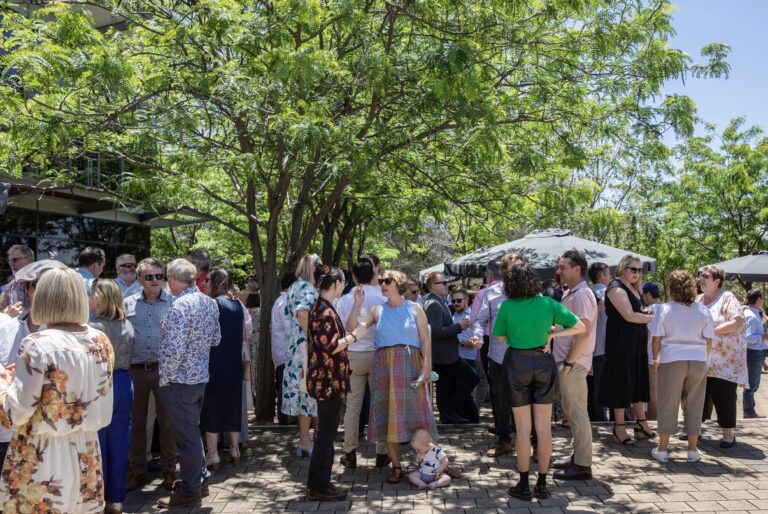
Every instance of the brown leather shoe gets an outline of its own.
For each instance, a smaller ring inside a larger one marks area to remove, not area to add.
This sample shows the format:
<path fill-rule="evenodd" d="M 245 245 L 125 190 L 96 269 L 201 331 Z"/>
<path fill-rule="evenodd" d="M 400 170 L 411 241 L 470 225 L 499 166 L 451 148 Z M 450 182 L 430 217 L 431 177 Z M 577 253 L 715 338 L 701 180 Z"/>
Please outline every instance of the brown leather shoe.
<path fill-rule="evenodd" d="M 126 484 L 126 491 L 130 492 L 137 489 L 147 482 L 148 477 L 146 473 L 131 473 L 128 478 Z"/>
<path fill-rule="evenodd" d="M 347 453 L 343 453 L 341 457 L 340 462 L 345 468 L 355 469 L 357 467 L 356 454 L 356 450 L 351 450 L 353 451 Z"/>
<path fill-rule="evenodd" d="M 308 492 L 308 500 L 313 501 L 343 501 L 346 497 L 346 492 L 341 491 L 339 492 L 334 492 L 329 489 L 324 491 L 316 490 L 312 490 Z"/>
<path fill-rule="evenodd" d="M 492 448 L 487 451 L 487 456 L 493 458 L 502 456 L 513 452 L 514 448 L 511 442 L 503 441 L 505 442 L 499 442 L 496 446 Z"/>
<path fill-rule="evenodd" d="M 202 505 L 202 499 L 198 496 L 182 496 L 181 492 L 173 491 L 169 497 L 160 499 L 157 504 L 162 508 L 181 507 L 198 507 Z"/>
<path fill-rule="evenodd" d="M 210 495 L 208 482 L 201 484 L 201 497 L 204 498 L 208 497 Z M 180 479 L 174 482 L 173 487 L 173 491 L 180 491 L 182 482 Z"/>
<path fill-rule="evenodd" d="M 174 487 L 175 477 L 175 472 L 171 471 L 163 471 L 163 478 L 162 487 L 167 490 L 172 491 Z"/>
<path fill-rule="evenodd" d="M 123 514 L 123 508 L 122 503 L 111 502 L 107 502 L 105 505 L 104 514 Z"/>
<path fill-rule="evenodd" d="M 394 467 L 394 465 L 390 470 L 389 474 L 386 480 L 387 483 L 395 484 L 401 482 L 403 475 L 403 471 L 401 466 Z"/>

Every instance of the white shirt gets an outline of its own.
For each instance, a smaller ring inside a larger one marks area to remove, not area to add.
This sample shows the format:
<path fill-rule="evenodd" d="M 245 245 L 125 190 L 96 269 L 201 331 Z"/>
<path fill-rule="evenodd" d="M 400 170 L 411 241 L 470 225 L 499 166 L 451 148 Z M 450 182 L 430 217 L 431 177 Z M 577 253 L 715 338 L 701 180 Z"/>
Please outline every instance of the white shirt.
<path fill-rule="evenodd" d="M 370 316 L 371 309 L 384 304 L 387 300 L 378 286 L 363 285 L 364 298 L 359 312 L 367 310 Z M 354 305 L 355 288 L 354 288 L 339 299 L 336 306 L 336 311 L 345 327 Z M 349 345 L 347 349 L 352 352 L 367 351 L 373 351 L 376 334 L 375 326 L 371 326 L 366 332 L 366 334 L 357 341 Z"/>
<path fill-rule="evenodd" d="M 274 367 L 286 364 L 286 353 L 288 346 L 290 321 L 285 312 L 286 308 L 287 292 L 281 292 L 280 295 L 273 305 L 271 313 L 271 350 Z"/>
<path fill-rule="evenodd" d="M 7 367 L 8 365 L 16 363 L 16 359 L 21 341 L 29 334 L 29 330 L 25 322 L 2 313 L 0 313 L 0 364 Z M 13 434 L 13 430 L 4 428 L 0 426 L 0 442 L 9 442 Z"/>
<path fill-rule="evenodd" d="M 670 302 L 660 306 L 649 327 L 651 335 L 655 337 L 662 337 L 661 346 L 659 357 L 661 363 L 665 363 L 677 361 L 707 361 L 706 344 L 705 338 L 714 338 L 714 321 L 707 307 L 694 301 L 689 307 L 677 302 Z"/>
<path fill-rule="evenodd" d="M 426 453 L 422 455 L 417 453 L 417 463 L 419 467 L 419 471 L 423 474 L 430 476 L 435 476 L 438 468 L 439 469 L 441 461 L 447 457 L 444 451 L 438 446 L 434 444 L 430 444 L 430 447 Z"/>

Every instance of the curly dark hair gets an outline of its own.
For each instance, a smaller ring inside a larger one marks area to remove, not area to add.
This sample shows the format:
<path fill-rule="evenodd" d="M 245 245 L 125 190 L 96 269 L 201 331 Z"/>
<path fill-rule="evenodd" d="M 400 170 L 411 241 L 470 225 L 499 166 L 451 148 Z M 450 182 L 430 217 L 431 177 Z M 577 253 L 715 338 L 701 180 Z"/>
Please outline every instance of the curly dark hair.
<path fill-rule="evenodd" d="M 528 264 L 515 266 L 508 270 L 503 279 L 505 295 L 510 299 L 521 298 L 528 298 L 538 295 L 542 290 L 542 284 L 537 274 Z"/>
<path fill-rule="evenodd" d="M 682 270 L 674 270 L 669 274 L 667 287 L 670 299 L 683 304 L 689 306 L 696 300 L 696 280 L 693 275 L 686 271 Z"/>

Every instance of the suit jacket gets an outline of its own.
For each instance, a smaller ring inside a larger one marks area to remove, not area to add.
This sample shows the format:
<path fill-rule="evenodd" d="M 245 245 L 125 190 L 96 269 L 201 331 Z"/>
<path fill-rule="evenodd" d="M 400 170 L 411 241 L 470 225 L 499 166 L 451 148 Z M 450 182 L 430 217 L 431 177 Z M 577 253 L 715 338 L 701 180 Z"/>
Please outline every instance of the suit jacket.
<path fill-rule="evenodd" d="M 452 315 L 444 299 L 429 292 L 424 298 L 424 309 L 431 329 L 432 359 L 433 364 L 451 364 L 457 361 L 459 357 L 458 350 L 459 347 L 457 335 L 461 332 L 461 327 L 459 323 L 454 323 L 452 319 Z"/>

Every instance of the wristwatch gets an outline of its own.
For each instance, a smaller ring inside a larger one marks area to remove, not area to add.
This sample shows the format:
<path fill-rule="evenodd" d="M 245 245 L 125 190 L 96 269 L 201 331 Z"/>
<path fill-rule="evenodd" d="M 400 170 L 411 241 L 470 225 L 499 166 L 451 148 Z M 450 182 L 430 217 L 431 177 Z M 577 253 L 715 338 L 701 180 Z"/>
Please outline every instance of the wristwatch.
<path fill-rule="evenodd" d="M 565 361 L 563 364 L 564 367 L 569 367 L 573 368 L 574 364 L 574 363 L 569 362 Z"/>

